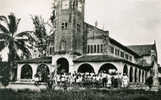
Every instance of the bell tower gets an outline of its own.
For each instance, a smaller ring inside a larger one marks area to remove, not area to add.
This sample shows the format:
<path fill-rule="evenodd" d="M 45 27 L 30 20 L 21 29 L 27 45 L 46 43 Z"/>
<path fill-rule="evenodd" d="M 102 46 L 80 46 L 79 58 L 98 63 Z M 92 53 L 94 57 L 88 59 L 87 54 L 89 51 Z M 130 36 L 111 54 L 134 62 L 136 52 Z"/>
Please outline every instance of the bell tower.
<path fill-rule="evenodd" d="M 55 48 L 55 52 L 59 52 L 72 53 L 70 52 L 78 53 L 82 54 L 83 52 L 83 42 L 84 18 L 84 12 L 85 0 L 54 0 L 54 6 L 55 20 L 54 22 L 56 26 L 54 41 L 55 40 L 54 46 Z"/>

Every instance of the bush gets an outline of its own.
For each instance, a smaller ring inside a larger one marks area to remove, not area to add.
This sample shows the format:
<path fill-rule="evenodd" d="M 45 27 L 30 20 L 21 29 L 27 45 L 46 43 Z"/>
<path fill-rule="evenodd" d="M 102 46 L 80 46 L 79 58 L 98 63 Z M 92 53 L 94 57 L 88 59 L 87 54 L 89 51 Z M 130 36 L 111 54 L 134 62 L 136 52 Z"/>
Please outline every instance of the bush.
<path fill-rule="evenodd" d="M 27 90 L 25 91 L 26 90 L 16 92 L 11 90 L 6 89 L 4 90 L 0 90 L 0 98 L 3 98 L 3 100 L 160 100 L 161 96 L 160 92 L 157 93 L 153 92 L 148 92 L 140 90 L 119 90 L 115 91 L 105 90 L 97 90 L 99 89 L 93 90 L 88 89 L 86 90 L 78 90 L 64 91 L 58 90 L 56 91 L 52 90 L 48 91 L 48 90 L 40 92 L 35 92 Z"/>
<path fill-rule="evenodd" d="M 9 79 L 7 79 L 3 78 L 1 82 L 4 87 L 8 86 L 9 84 Z"/>

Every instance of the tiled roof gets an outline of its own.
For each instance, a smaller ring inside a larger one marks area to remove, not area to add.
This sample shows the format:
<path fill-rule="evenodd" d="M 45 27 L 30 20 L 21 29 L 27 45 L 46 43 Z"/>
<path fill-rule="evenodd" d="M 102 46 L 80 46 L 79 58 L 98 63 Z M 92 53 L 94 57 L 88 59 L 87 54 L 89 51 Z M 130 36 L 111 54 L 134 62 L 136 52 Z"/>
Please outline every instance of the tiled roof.
<path fill-rule="evenodd" d="M 122 60 L 122 59 L 110 56 L 106 55 L 85 55 L 87 56 L 83 56 L 73 61 L 76 62 L 98 62 L 111 61 L 118 61 Z"/>
<path fill-rule="evenodd" d="M 150 55 L 151 54 L 151 50 L 154 49 L 154 44 L 149 44 L 151 45 L 134 45 L 128 46 L 129 48 L 141 56 Z"/>
<path fill-rule="evenodd" d="M 15 62 L 19 63 L 52 63 L 52 57 L 43 57 L 39 58 L 35 58 L 33 59 L 21 60 Z"/>
<path fill-rule="evenodd" d="M 145 69 L 147 67 L 147 71 L 151 66 L 148 65 L 148 66 L 145 67 L 141 65 L 133 63 L 124 59 L 119 58 L 110 56 L 108 55 L 86 55 L 84 56 L 83 56 L 74 60 L 73 61 L 77 63 L 78 61 L 78 63 L 81 62 L 121 62 L 136 66 L 137 67 Z"/>
<path fill-rule="evenodd" d="M 137 57 L 140 56 L 138 54 L 126 46 L 125 46 L 119 42 L 114 39 L 110 37 L 109 36 L 110 43 L 114 44 L 118 46 L 124 50 L 129 51 L 127 52 L 131 53 Z"/>

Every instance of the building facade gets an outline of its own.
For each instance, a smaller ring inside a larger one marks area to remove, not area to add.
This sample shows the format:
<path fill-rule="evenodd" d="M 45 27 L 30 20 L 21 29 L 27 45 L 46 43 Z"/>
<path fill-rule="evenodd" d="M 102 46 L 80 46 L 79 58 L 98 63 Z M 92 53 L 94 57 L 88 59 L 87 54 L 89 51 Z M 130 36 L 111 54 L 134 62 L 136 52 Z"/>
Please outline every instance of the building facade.
<path fill-rule="evenodd" d="M 85 4 L 85 0 L 54 0 L 54 13 L 55 17 L 53 22 L 56 26 L 55 34 L 53 35 L 49 45 L 48 56 L 44 57 L 18 61 L 17 76 L 17 81 L 21 81 L 30 82 L 34 81 L 36 73 L 40 70 L 46 69 L 49 75 L 55 70 L 59 73 L 72 73 L 77 72 L 84 73 L 86 72 L 91 73 L 95 73 L 97 74 L 101 72 L 109 73 L 110 70 L 115 70 L 119 73 L 123 74 L 123 73 L 127 74 L 131 82 L 136 83 L 140 82 L 141 83 L 145 83 L 145 81 L 150 75 L 157 76 L 158 62 L 156 43 L 145 45 L 136 45 L 126 46 L 117 41 L 109 36 L 110 32 L 98 28 L 96 24 L 95 26 L 89 24 L 84 21 Z"/>

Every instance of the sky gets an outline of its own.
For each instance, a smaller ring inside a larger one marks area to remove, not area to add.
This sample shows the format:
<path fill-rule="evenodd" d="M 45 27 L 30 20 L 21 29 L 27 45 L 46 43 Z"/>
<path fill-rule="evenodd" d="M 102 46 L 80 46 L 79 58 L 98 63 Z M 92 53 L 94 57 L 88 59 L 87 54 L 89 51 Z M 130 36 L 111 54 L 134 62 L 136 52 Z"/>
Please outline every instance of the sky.
<path fill-rule="evenodd" d="M 146 44 L 153 44 L 155 39 L 157 46 L 159 61 L 160 65 L 161 63 L 161 0 L 86 0 L 85 15 L 85 21 L 93 25 L 97 20 L 98 24 L 98 27 L 102 29 L 109 30 L 110 32 L 110 36 L 125 45 Z M 0 0 L 0 15 L 7 15 L 11 12 L 14 12 L 16 16 L 20 17 L 21 19 L 19 30 L 19 31 L 32 30 L 33 26 L 32 24 L 31 15 L 39 15 L 46 19 L 46 21 L 48 20 L 51 14 L 53 0 Z"/>

